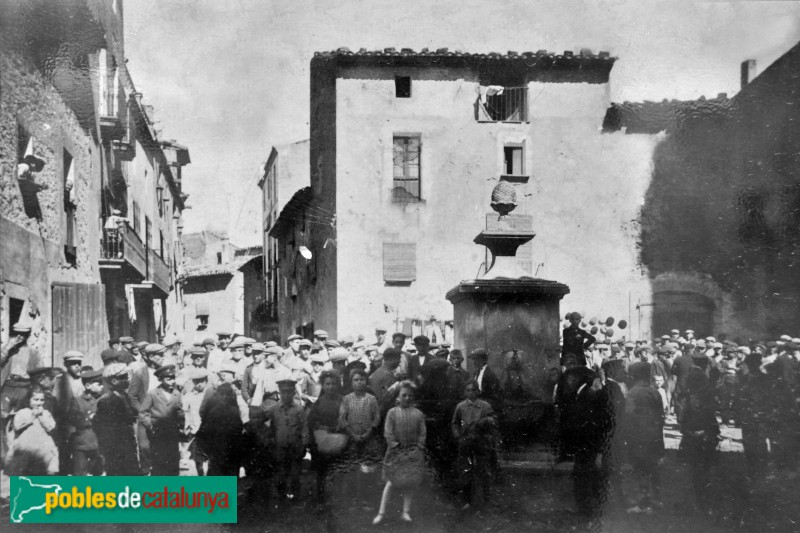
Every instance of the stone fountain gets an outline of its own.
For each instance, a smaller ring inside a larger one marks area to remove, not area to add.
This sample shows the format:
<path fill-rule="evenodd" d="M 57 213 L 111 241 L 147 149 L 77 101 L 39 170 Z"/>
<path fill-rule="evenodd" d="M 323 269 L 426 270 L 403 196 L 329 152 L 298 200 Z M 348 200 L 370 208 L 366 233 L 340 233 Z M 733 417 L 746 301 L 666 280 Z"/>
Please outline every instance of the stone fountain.
<path fill-rule="evenodd" d="M 446 297 L 454 306 L 454 347 L 463 349 L 466 357 L 474 349 L 485 348 L 490 353 L 489 365 L 500 379 L 513 377 L 514 383 L 524 383 L 524 392 L 518 398 L 506 398 L 506 405 L 546 405 L 552 402 L 552 390 L 551 369 L 558 368 L 560 352 L 560 320 L 559 301 L 570 291 L 567 285 L 553 281 L 535 278 L 523 270 L 516 255 L 518 247 L 534 239 L 532 215 L 510 215 L 517 205 L 515 185 L 501 180 L 492 192 L 491 205 L 495 213 L 486 215 L 486 227 L 473 241 L 488 248 L 492 256 L 491 265 L 480 278 L 463 281 L 447 293 Z M 514 415 L 521 420 L 539 416 L 544 410 L 538 409 L 533 413 L 518 412 Z M 513 358 L 517 370 L 511 375 L 509 361 Z"/>

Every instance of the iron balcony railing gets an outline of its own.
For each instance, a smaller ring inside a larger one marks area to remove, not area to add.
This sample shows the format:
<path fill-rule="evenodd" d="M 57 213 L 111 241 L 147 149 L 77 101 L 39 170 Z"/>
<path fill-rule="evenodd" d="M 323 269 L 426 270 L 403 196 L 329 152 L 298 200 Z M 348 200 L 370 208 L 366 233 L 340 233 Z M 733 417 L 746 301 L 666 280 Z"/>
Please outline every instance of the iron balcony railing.
<path fill-rule="evenodd" d="M 528 106 L 527 101 L 528 91 L 527 87 L 505 87 L 498 89 L 491 87 L 489 88 L 483 88 L 479 100 L 479 121 L 510 122 L 526 122 L 528 119 Z"/>
<path fill-rule="evenodd" d="M 103 260 L 118 262 L 126 262 L 143 276 L 147 274 L 147 261 L 145 248 L 140 238 L 126 224 L 118 229 L 104 229 L 103 235 L 101 255 Z"/>

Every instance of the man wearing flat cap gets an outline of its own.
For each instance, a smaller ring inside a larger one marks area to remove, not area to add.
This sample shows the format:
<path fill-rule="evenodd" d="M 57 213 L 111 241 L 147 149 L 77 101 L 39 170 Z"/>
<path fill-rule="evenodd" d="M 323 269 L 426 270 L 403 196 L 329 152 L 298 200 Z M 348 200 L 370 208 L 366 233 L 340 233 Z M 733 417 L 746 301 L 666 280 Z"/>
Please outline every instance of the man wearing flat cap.
<path fill-rule="evenodd" d="M 0 425 L 0 465 L 4 461 L 7 453 L 6 427 L 14 405 L 27 394 L 30 384 L 30 378 L 27 371 L 30 359 L 37 361 L 39 356 L 37 351 L 28 345 L 28 340 L 31 334 L 31 327 L 18 323 L 12 327 L 9 341 L 0 348 Z"/>
<path fill-rule="evenodd" d="M 158 387 L 159 381 L 155 373 L 163 365 L 166 347 L 157 343 L 152 343 L 145 346 L 143 361 L 132 363 L 129 367 L 131 372 L 130 385 L 128 391 L 131 402 L 138 413 L 148 393 Z M 139 450 L 139 461 L 144 475 L 150 472 L 150 450 L 149 433 L 140 420 L 137 424 L 137 438 Z"/>
<path fill-rule="evenodd" d="M 570 353 L 575 355 L 577 364 L 581 366 L 586 366 L 586 359 L 585 352 L 596 342 L 596 338 L 590 333 L 580 327 L 581 315 L 577 312 L 572 312 L 567 315 L 570 325 L 563 330 L 563 340 L 561 357 L 563 358 L 566 354 Z"/>
<path fill-rule="evenodd" d="M 280 363 L 288 367 L 290 361 L 300 357 L 300 344 L 303 339 L 302 335 L 292 334 L 287 338 L 288 346 L 283 352 L 280 358 Z"/>
<path fill-rule="evenodd" d="M 328 339 L 328 333 L 324 330 L 316 330 L 313 334 L 313 339 L 314 347 L 318 348 L 327 354 L 327 349 L 326 342 Z"/>
<path fill-rule="evenodd" d="M 98 399 L 96 412 L 93 422 L 93 427 L 97 436 L 100 453 L 105 458 L 105 469 L 107 476 L 122 475 L 137 476 L 141 474 L 138 458 L 135 430 L 138 413 L 127 393 L 129 385 L 129 370 L 127 366 L 121 363 L 113 363 L 103 368 L 103 378 L 107 384 L 108 391 Z"/>
<path fill-rule="evenodd" d="M 126 364 L 130 364 L 136 360 L 133 353 L 134 341 L 133 337 L 128 336 L 124 336 L 119 338 L 120 346 L 119 351 L 123 354 L 120 358 L 120 361 Z"/>
<path fill-rule="evenodd" d="M 73 472 L 70 463 L 70 449 L 69 445 L 71 434 L 66 421 L 69 412 L 74 402 L 84 393 L 85 389 L 82 379 L 82 366 L 84 358 L 84 354 L 78 351 L 72 350 L 63 354 L 63 362 L 66 372 L 61 374 L 56 378 L 54 386 L 54 395 L 56 399 L 58 410 L 53 415 L 56 420 L 58 432 L 59 462 L 59 474 L 68 475 Z"/>
<path fill-rule="evenodd" d="M 179 445 L 181 434 L 184 424 L 184 415 L 180 395 L 176 389 L 176 367 L 170 364 L 162 366 L 155 371 L 155 375 L 159 382 L 159 386 L 155 390 L 148 392 L 139 411 L 139 421 L 147 429 L 150 442 L 151 475 L 177 476 L 180 472 L 179 468 L 180 456 Z"/>
<path fill-rule="evenodd" d="M 103 474 L 103 461 L 99 451 L 97 436 L 93 428 L 93 421 L 97 408 L 98 398 L 103 394 L 102 371 L 89 368 L 81 372 L 80 379 L 84 390 L 74 398 L 69 408 L 65 423 L 67 428 L 66 434 L 69 434 L 68 447 L 70 452 L 71 466 L 70 474 L 78 476 L 93 475 L 98 476 Z"/>
<path fill-rule="evenodd" d="M 228 347 L 231 341 L 231 333 L 225 331 L 217 332 L 218 342 L 218 346 L 210 351 L 207 361 L 206 368 L 208 369 L 210 376 L 211 383 L 216 383 L 216 376 L 225 361 L 229 358 L 230 354 Z"/>
<path fill-rule="evenodd" d="M 408 360 L 408 367 L 407 371 L 409 380 L 417 381 L 422 372 L 422 368 L 429 362 L 435 358 L 429 354 L 430 350 L 430 342 L 429 338 L 423 335 L 420 335 L 413 338 L 413 344 L 417 350 L 417 354 L 411 356 Z"/>

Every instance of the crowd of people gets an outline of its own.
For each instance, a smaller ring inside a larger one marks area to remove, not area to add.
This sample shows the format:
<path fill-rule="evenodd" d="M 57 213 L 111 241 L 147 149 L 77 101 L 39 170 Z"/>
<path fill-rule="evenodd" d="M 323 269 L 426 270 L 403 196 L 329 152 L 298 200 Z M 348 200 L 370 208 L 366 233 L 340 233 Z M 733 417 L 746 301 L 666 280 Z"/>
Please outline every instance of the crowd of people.
<path fill-rule="evenodd" d="M 256 503 L 272 495 L 291 501 L 302 497 L 301 474 L 307 453 L 315 476 L 314 498 L 325 503 L 330 480 L 338 471 L 356 471 L 352 494 L 368 497 L 359 480 L 380 478 L 383 489 L 375 524 L 383 522 L 392 493 L 403 493 L 402 520 L 410 522 L 413 494 L 428 472 L 455 496 L 459 508 L 481 507 L 499 473 L 498 452 L 508 399 L 520 385 L 513 370 L 521 365 L 514 351 L 501 380 L 491 369 L 486 349 L 471 351 L 471 370 L 464 369 L 464 353 L 420 335 L 410 340 L 403 334 L 377 330 L 374 342 L 350 338 L 334 341 L 320 329 L 309 340 L 293 334 L 283 347 L 223 331 L 184 350 L 177 338 L 166 338 L 161 345 L 126 337 L 109 340 L 109 348 L 101 352 L 102 369 L 84 365 L 85 355 L 74 350 L 63 353 L 63 368 L 38 367 L 39 359 L 28 343 L 30 328 L 17 323 L 0 356 L 0 405 L 3 469 L 7 475 L 177 475 L 193 466 L 197 475 L 245 475 L 249 480 L 249 497 Z M 680 454 L 690 467 L 696 504 L 704 512 L 713 512 L 709 483 L 720 436 L 720 423 L 741 425 L 748 476 L 796 475 L 799 441 L 800 339 L 785 336 L 773 342 L 739 343 L 676 330 L 656 340 L 597 339 L 582 327 L 580 313 L 570 313 L 563 334 L 561 367 L 549 375 L 559 432 L 559 460 L 573 460 L 575 499 L 579 512 L 595 513 L 608 501 L 617 501 L 631 512 L 655 512 L 661 505 L 659 466 L 664 455 L 663 425 L 666 417 L 676 415 L 682 436 Z M 625 498 L 622 481 L 623 463 L 631 465 L 636 498 Z"/>
<path fill-rule="evenodd" d="M 631 512 L 653 513 L 662 507 L 659 470 L 664 456 L 664 420 L 674 415 L 681 434 L 679 454 L 691 472 L 693 499 L 699 511 L 713 515 L 716 511 L 711 480 L 720 445 L 720 425 L 740 426 L 748 481 L 755 484 L 763 479 L 796 478 L 800 439 L 800 339 L 784 335 L 773 341 L 743 341 L 712 337 L 696 338 L 693 330 L 674 330 L 654 340 L 599 340 L 581 326 L 583 317 L 578 313 L 569 313 L 562 349 L 563 372 L 553 393 L 561 431 L 561 458 L 574 457 L 575 502 L 580 510 L 593 513 L 604 501 L 615 498 Z M 621 477 L 623 463 L 630 464 L 637 489 L 634 498 L 625 498 Z"/>
<path fill-rule="evenodd" d="M 497 470 L 497 421 L 492 403 L 498 400 L 498 380 L 487 366 L 488 352 L 480 349 L 471 354 L 478 370 L 473 374 L 463 369 L 463 354 L 418 335 L 410 342 L 403 333 L 395 333 L 389 341 L 381 330 L 372 345 L 361 339 L 329 340 L 326 331 L 317 330 L 312 341 L 292 334 L 283 348 L 274 342 L 261 343 L 241 335 L 221 331 L 184 351 L 178 338 L 166 338 L 162 343 L 137 342 L 130 337 L 109 340 L 109 348 L 101 352 L 102 369 L 84 365 L 85 355 L 75 350 L 63 353 L 63 368 L 41 367 L 34 349 L 27 344 L 31 329 L 17 323 L 7 344 L 2 347 L 2 460 L 6 475 L 178 475 L 193 464 L 196 475 L 245 475 L 250 480 L 248 496 L 259 502 L 275 491 L 280 499 L 294 500 L 302 496 L 301 469 L 308 452 L 316 475 L 315 498 L 326 501 L 326 486 L 333 473 L 352 468 L 365 477 L 380 477 L 385 484 L 376 523 L 383 522 L 387 503 L 395 490 L 403 493 L 402 520 L 409 521 L 413 489 L 422 482 L 432 460 L 441 479 L 449 478 L 457 460 L 469 465 L 462 477 L 477 477 L 482 496 L 488 493 L 489 479 Z M 459 485 L 469 505 L 471 489 L 468 482 Z M 478 456 L 481 471 L 471 467 Z"/>

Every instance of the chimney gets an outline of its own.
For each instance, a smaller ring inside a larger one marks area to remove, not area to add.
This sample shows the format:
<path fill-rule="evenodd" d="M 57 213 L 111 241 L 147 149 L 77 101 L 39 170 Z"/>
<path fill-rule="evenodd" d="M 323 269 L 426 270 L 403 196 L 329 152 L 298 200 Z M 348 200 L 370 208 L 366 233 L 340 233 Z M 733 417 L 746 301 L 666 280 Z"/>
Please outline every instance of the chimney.
<path fill-rule="evenodd" d="M 756 75 L 756 59 L 750 59 L 742 62 L 741 65 L 741 87 L 742 89 L 751 82 Z"/>

